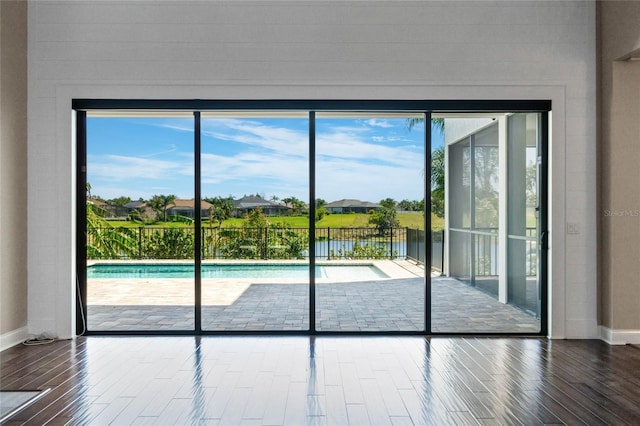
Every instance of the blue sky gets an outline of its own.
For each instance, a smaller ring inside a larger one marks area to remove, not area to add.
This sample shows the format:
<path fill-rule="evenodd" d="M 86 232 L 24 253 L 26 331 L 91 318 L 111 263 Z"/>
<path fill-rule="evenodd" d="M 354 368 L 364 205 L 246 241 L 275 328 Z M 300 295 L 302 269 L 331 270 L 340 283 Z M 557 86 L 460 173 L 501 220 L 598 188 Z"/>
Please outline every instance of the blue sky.
<path fill-rule="evenodd" d="M 423 198 L 423 147 L 424 127 L 421 123 L 409 131 L 406 117 L 379 116 L 350 118 L 323 117 L 319 115 L 316 122 L 316 196 L 330 202 L 344 197 L 376 202 L 386 198 L 418 200 Z M 308 202 L 309 173 L 308 168 L 308 120 L 304 118 L 210 118 L 202 117 L 202 196 L 207 197 L 231 195 L 235 198 L 257 193 L 264 195 L 267 199 L 293 196 Z M 89 117 L 87 121 L 87 179 L 91 186 L 91 193 L 108 199 L 124 196 L 147 199 L 156 194 L 174 194 L 181 198 L 193 198 L 193 119 L 170 117 L 139 118 L 133 117 Z M 434 148 L 442 145 L 442 135 L 436 129 L 432 134 Z"/>

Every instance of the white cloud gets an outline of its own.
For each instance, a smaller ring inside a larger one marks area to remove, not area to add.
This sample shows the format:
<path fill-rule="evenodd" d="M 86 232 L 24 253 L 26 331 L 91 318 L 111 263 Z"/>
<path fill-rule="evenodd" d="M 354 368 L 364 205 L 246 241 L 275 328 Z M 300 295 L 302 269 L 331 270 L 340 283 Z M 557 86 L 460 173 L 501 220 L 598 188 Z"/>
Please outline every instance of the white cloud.
<path fill-rule="evenodd" d="M 228 141 L 235 142 L 289 155 L 302 156 L 306 157 L 308 154 L 308 132 L 303 132 L 281 127 L 272 126 L 253 120 L 229 119 L 205 119 L 203 122 L 203 129 L 202 133 L 206 136 Z M 206 143 L 203 140 L 203 151 Z"/>
<path fill-rule="evenodd" d="M 158 127 L 185 132 L 193 133 L 194 131 L 193 123 L 190 119 L 189 123 L 185 123 L 184 120 L 176 120 L 174 121 L 166 121 L 161 123 L 157 125 Z"/>
<path fill-rule="evenodd" d="M 386 197 L 418 199 L 422 197 L 422 174 L 424 158 L 421 148 L 413 144 L 400 147 L 366 142 L 366 138 L 370 137 L 370 128 L 353 126 L 333 126 L 330 131 L 319 131 L 316 139 L 317 165 L 316 183 L 326 199 L 335 199 L 351 197 L 360 197 L 375 201 Z M 217 119 L 208 123 L 205 131 L 212 137 L 248 145 L 248 149 L 232 155 L 203 154 L 202 161 L 203 184 L 221 185 L 230 184 L 259 186 L 266 193 L 284 196 L 295 191 L 302 192 L 306 200 L 308 177 L 307 135 L 299 131 L 271 126 L 253 120 Z M 372 137 L 378 142 L 401 139 L 384 134 Z M 370 125 L 392 127 L 385 120 L 368 120 Z M 289 192 L 278 193 L 280 188 L 286 188 Z"/>
<path fill-rule="evenodd" d="M 289 157 L 280 155 L 268 156 L 248 152 L 233 156 L 222 156 L 214 154 L 202 154 L 202 163 L 201 172 L 203 184 L 211 183 L 216 184 L 227 182 L 245 182 L 249 181 L 258 182 L 295 182 L 306 187 L 308 180 L 308 163 L 306 159 Z"/>
<path fill-rule="evenodd" d="M 417 161 L 405 167 L 386 164 L 366 164 L 345 159 L 327 158 L 318 161 L 316 168 L 316 192 L 318 197 L 331 201 L 346 198 L 355 198 L 375 202 L 388 197 L 398 200 L 405 199 L 421 199 L 423 195 L 423 175 L 421 163 Z"/>
<path fill-rule="evenodd" d="M 366 143 L 350 134 L 335 133 L 331 134 L 320 134 L 317 138 L 317 142 L 316 151 L 318 155 L 340 158 L 346 158 L 370 162 L 372 161 L 389 163 L 404 166 L 414 163 L 416 155 L 422 155 L 414 149 L 408 149 L 405 147 L 391 147 L 383 145 Z"/>
<path fill-rule="evenodd" d="M 373 127 L 390 128 L 395 127 L 395 125 L 387 120 L 375 119 L 369 119 L 365 121 L 366 124 Z"/>
<path fill-rule="evenodd" d="M 134 179 L 165 179 L 176 173 L 181 175 L 185 175 L 185 166 L 192 170 L 193 166 L 186 165 L 178 161 L 172 161 L 152 159 L 132 156 L 111 155 L 99 156 L 92 156 L 88 158 L 88 169 L 87 169 L 89 180 L 94 176 L 115 181 L 124 181 Z"/>
<path fill-rule="evenodd" d="M 294 128 L 284 127 L 292 121 L 264 121 L 256 119 L 206 118 L 202 120 L 203 148 L 201 170 L 203 196 L 232 195 L 239 196 L 257 191 L 281 197 L 292 195 L 305 200 L 308 196 L 309 173 L 308 132 L 305 125 L 295 124 Z M 317 166 L 317 196 L 330 201 L 342 198 L 357 198 L 376 202 L 385 197 L 416 199 L 422 198 L 424 158 L 423 149 L 412 141 L 401 147 L 396 145 L 402 138 L 386 130 L 376 130 L 366 125 L 382 129 L 393 127 L 393 122 L 381 119 L 371 119 L 358 125 L 351 121 L 322 122 L 316 138 Z M 89 159 L 89 180 L 98 183 L 93 188 L 104 187 L 104 193 L 95 192 L 109 199 L 123 194 L 134 198 L 151 196 L 153 191 L 159 192 L 193 194 L 193 153 L 179 152 L 174 145 L 167 150 L 134 156 L 116 155 L 95 156 Z M 176 131 L 193 131 L 184 121 L 166 121 L 160 126 Z M 149 158 L 168 154 L 164 159 Z"/>
<path fill-rule="evenodd" d="M 151 153 L 143 155 L 140 155 L 140 157 L 145 158 L 161 155 L 170 154 L 168 153 L 176 152 L 178 148 L 175 144 L 169 144 L 168 149 Z"/>

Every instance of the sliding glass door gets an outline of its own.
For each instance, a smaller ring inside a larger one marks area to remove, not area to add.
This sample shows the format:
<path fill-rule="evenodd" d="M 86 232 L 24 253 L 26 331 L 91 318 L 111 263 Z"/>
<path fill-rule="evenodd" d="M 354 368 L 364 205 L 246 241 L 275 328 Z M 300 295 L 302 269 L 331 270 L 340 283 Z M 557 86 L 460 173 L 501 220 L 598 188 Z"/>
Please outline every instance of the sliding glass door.
<path fill-rule="evenodd" d="M 406 334 L 471 333 L 544 334 L 546 330 L 546 188 L 547 102 L 475 102 L 472 109 L 456 102 L 396 101 L 235 101 L 84 101 L 73 101 L 78 112 L 78 327 L 92 333 L 165 333 L 169 334 L 248 333 L 363 333 Z"/>
<path fill-rule="evenodd" d="M 202 329 L 209 331 L 304 331 L 309 329 L 309 222 L 308 217 L 309 207 L 309 122 L 307 113 L 247 114 L 204 114 L 201 125 L 201 190 L 204 204 L 202 227 L 202 261 L 201 270 L 202 300 Z"/>
<path fill-rule="evenodd" d="M 445 177 L 445 191 L 443 215 L 446 245 L 446 261 L 442 276 L 432 280 L 432 328 L 433 332 L 492 333 L 535 333 L 541 330 L 541 303 L 540 224 L 541 198 L 539 192 L 541 156 L 541 114 L 508 113 L 474 114 L 442 114 L 443 133 L 442 145 L 435 148 L 444 159 L 442 166 Z"/>
<path fill-rule="evenodd" d="M 509 166 L 507 174 L 507 195 L 508 199 L 507 208 L 508 221 L 507 228 L 507 264 L 508 288 L 507 302 L 539 320 L 541 315 L 542 289 L 540 282 L 541 219 L 540 210 L 540 187 L 542 160 L 540 148 L 540 114 L 513 114 L 508 118 L 507 136 L 510 143 L 507 159 Z"/>
<path fill-rule="evenodd" d="M 424 232 L 425 114 L 379 113 L 318 113 L 316 117 L 316 190 L 318 201 L 316 232 L 316 262 L 325 266 L 326 273 L 316 277 L 316 326 L 318 331 L 408 331 L 419 332 L 425 330 L 425 269 L 407 261 L 407 238 L 410 233 Z"/>
<path fill-rule="evenodd" d="M 86 120 L 86 225 L 83 231 L 86 236 L 86 329 L 96 331 L 164 330 L 170 331 L 194 329 L 194 233 L 193 220 L 194 194 L 193 117 L 147 115 L 143 116 L 90 114 Z"/>

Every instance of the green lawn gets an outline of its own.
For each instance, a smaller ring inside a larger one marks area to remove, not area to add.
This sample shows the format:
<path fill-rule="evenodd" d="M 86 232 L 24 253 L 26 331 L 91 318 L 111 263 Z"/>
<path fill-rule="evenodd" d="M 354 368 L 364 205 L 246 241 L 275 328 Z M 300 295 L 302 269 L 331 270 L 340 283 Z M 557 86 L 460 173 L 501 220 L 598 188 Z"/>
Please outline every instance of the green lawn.
<path fill-rule="evenodd" d="M 358 214 L 352 213 L 350 214 L 332 214 L 326 215 L 323 219 L 316 223 L 316 228 L 350 228 L 369 227 L 369 214 Z M 401 227 L 424 229 L 424 219 L 421 212 L 406 212 L 398 214 L 398 219 Z M 176 222 L 160 222 L 144 225 L 138 222 L 120 221 L 109 221 L 110 224 L 116 227 L 138 227 L 143 226 L 173 228 L 180 228 L 193 226 L 188 224 Z M 295 228 L 304 228 L 308 227 L 308 218 L 305 216 L 278 216 L 278 217 L 268 217 L 269 222 L 274 223 L 280 223 Z M 244 221 L 242 218 L 232 218 L 223 222 L 222 227 L 228 228 L 241 227 Z M 432 215 L 432 230 L 440 230 L 444 228 L 444 219 Z M 209 224 L 207 220 L 203 220 L 202 227 L 208 227 Z M 217 222 L 212 225 L 217 227 Z"/>
<path fill-rule="evenodd" d="M 316 223 L 316 228 L 348 228 L 369 227 L 369 219 L 370 215 L 366 214 L 334 214 L 326 215 L 323 219 Z M 422 212 L 407 212 L 398 214 L 398 218 L 401 227 L 424 229 L 424 218 Z M 279 217 L 268 219 L 272 222 L 278 222 L 288 224 L 293 227 L 308 227 L 308 222 L 306 217 Z M 444 219 L 432 215 L 432 229 L 444 229 Z M 224 226 L 227 226 L 225 221 Z"/>

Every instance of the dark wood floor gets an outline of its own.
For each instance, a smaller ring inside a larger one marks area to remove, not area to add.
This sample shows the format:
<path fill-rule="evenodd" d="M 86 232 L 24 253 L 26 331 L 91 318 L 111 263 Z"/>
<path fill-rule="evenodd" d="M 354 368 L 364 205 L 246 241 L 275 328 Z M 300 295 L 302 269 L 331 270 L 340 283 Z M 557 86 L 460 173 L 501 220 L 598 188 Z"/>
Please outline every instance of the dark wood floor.
<path fill-rule="evenodd" d="M 444 425 L 449 424 L 640 424 L 640 348 L 632 346 L 609 346 L 599 341 L 556 341 L 521 338 L 317 337 L 91 337 L 34 347 L 17 346 L 1 353 L 1 390 L 52 388 L 48 394 L 15 416 L 6 424 L 83 424 L 94 425 L 161 424 L 296 425 L 311 424 L 341 425 L 390 424 Z"/>

